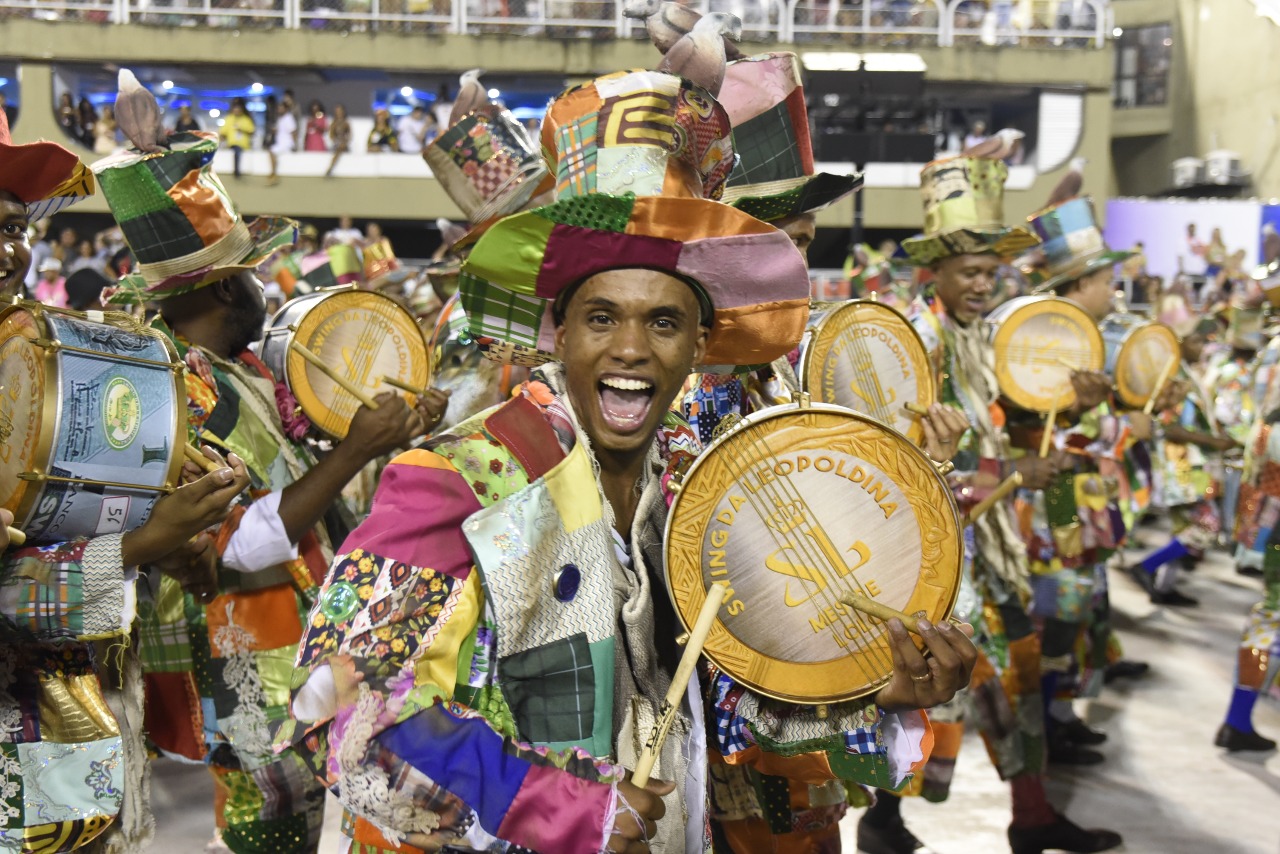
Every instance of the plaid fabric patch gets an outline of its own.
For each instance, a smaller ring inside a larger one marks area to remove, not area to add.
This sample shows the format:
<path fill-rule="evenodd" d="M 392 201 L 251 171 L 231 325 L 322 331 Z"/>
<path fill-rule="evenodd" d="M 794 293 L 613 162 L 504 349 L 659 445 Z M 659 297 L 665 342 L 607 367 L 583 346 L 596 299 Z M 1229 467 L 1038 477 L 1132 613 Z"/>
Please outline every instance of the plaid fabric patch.
<path fill-rule="evenodd" d="M 846 752 L 859 755 L 873 755 L 885 753 L 885 749 L 878 744 L 877 730 L 865 728 L 844 732 Z"/>
<path fill-rule="evenodd" d="M 557 198 L 586 195 L 595 191 L 598 118 L 595 114 L 557 128 L 556 145 L 558 154 L 556 190 Z"/>
<path fill-rule="evenodd" d="M 713 713 L 715 721 L 717 746 L 723 755 L 728 756 L 748 748 L 754 743 L 744 721 L 736 712 L 738 703 L 745 690 L 723 674 L 716 674 L 714 684 L 714 698 Z"/>
<path fill-rule="evenodd" d="M 486 199 L 491 197 L 507 183 L 516 174 L 518 163 L 504 152 L 496 152 L 492 157 L 481 165 L 471 176 L 471 181 L 476 190 Z"/>
<path fill-rule="evenodd" d="M 143 613 L 140 608 L 138 623 L 139 629 L 139 650 L 144 672 L 188 672 L 193 666 L 188 629 L 185 619 L 172 623 L 163 623 L 158 620 L 153 608 Z"/>
<path fill-rule="evenodd" d="M 139 263 L 157 263 L 197 252 L 205 248 L 205 243 L 181 209 L 172 207 L 154 211 L 132 219 L 119 221 L 122 230 Z"/>
<path fill-rule="evenodd" d="M 579 742 L 591 737 L 594 717 L 595 681 L 587 639 L 584 634 L 576 634 L 549 644 L 505 657 L 500 661 L 499 670 L 502 688 L 523 739 L 534 742 Z"/>
<path fill-rule="evenodd" d="M 212 156 L 216 149 L 216 145 L 200 145 L 186 149 L 171 151 L 161 156 L 148 158 L 142 162 L 166 192 L 192 172 L 200 170 L 212 162 Z"/>
<path fill-rule="evenodd" d="M 463 306 L 470 320 L 470 328 L 473 336 L 490 336 L 520 345 L 536 348 L 538 343 L 538 333 L 547 300 L 517 294 L 462 271 L 460 275 L 460 293 Z"/>
<path fill-rule="evenodd" d="M 730 173 L 729 186 L 763 183 L 802 176 L 804 172 L 794 128 L 787 105 L 784 101 L 734 129 L 733 138 L 734 148 L 739 156 L 738 166 Z"/>

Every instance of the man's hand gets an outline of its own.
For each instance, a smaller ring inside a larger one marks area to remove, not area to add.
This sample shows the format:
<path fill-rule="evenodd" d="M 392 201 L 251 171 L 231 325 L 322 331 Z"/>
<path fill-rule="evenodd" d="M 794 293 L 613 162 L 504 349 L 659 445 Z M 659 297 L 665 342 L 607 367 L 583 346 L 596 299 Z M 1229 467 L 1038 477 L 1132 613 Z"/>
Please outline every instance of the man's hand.
<path fill-rule="evenodd" d="M 963 412 L 945 404 L 933 403 L 921 420 L 924 436 L 924 451 L 936 462 L 945 462 L 951 460 L 957 451 L 960 440 L 969 427 L 967 419 Z"/>
<path fill-rule="evenodd" d="M 618 785 L 619 805 L 607 850 L 621 854 L 648 854 L 649 848 L 647 841 L 655 835 L 657 822 L 665 816 L 665 806 L 660 798 L 676 789 L 674 783 L 650 780 L 642 790 L 625 780 Z M 641 822 L 628 810 L 622 808 L 624 803 L 640 815 Z"/>
<path fill-rule="evenodd" d="M 929 708 L 948 701 L 960 690 L 968 686 L 979 653 L 971 640 L 973 629 L 969 624 L 954 625 L 948 621 L 936 626 L 923 619 L 918 620 L 922 636 L 931 655 L 927 659 L 917 648 L 900 620 L 893 618 L 887 624 L 894 668 L 889 683 L 876 694 L 876 703 L 881 709 L 889 713 Z"/>
<path fill-rule="evenodd" d="M 173 493 L 162 497 L 156 502 L 146 524 L 125 534 L 122 543 L 123 564 L 129 566 L 154 563 L 180 547 L 198 533 L 211 526 L 220 523 L 228 514 L 231 502 L 249 485 L 249 474 L 243 462 L 232 453 L 228 458 L 228 466 L 203 476 L 195 481 L 178 487 Z"/>
<path fill-rule="evenodd" d="M 399 448 L 405 447 L 427 431 L 423 416 L 416 409 L 411 409 L 400 395 L 392 392 L 386 392 L 374 399 L 378 406 L 375 411 L 363 406 L 355 412 L 348 433 L 348 437 L 338 446 L 345 449 L 357 448 L 362 459 L 366 462 L 391 453 Z"/>
<path fill-rule="evenodd" d="M 1191 383 L 1181 379 L 1173 379 L 1165 384 L 1157 396 L 1153 411 L 1160 412 L 1180 407 L 1191 391 Z"/>
<path fill-rule="evenodd" d="M 1153 421 L 1152 417 L 1140 411 L 1133 411 L 1128 414 L 1129 432 L 1134 439 L 1142 441 L 1149 440 L 1153 434 Z"/>
<path fill-rule="evenodd" d="M 432 431 L 439 425 L 446 413 L 451 392 L 428 387 L 424 396 L 418 398 L 415 410 L 422 419 L 427 431 Z"/>
<path fill-rule="evenodd" d="M 1014 461 L 1014 469 L 1022 474 L 1024 488 L 1035 490 L 1046 488 L 1051 482 L 1054 476 L 1062 470 L 1063 462 L 1063 453 L 1054 448 L 1047 457 L 1042 458 L 1034 454 L 1028 454 Z"/>
<path fill-rule="evenodd" d="M 218 554 L 212 537 L 206 533 L 200 533 L 167 555 L 151 564 L 164 574 L 177 580 L 184 591 L 194 596 L 198 602 L 207 603 L 218 595 Z"/>
<path fill-rule="evenodd" d="M 1092 409 L 1108 399 L 1112 389 L 1112 381 L 1110 376 L 1100 371 L 1093 371 L 1075 370 L 1070 375 L 1071 383 L 1076 394 L 1076 411 L 1086 411 Z"/>

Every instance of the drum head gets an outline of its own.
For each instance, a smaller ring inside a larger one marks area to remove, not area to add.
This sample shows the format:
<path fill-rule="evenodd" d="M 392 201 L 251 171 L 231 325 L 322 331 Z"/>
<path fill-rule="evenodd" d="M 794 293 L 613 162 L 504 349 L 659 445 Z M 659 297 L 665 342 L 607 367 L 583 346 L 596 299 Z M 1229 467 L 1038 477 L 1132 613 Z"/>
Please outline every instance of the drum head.
<path fill-rule="evenodd" d="M 919 418 L 903 408 L 908 402 L 928 407 L 935 401 L 934 375 L 924 346 L 916 330 L 904 316 L 889 306 L 870 301 L 853 301 L 815 312 L 819 316 L 803 346 L 799 373 L 802 387 L 817 401 L 838 405 L 869 415 L 903 433 L 917 445 L 923 440 L 923 428 Z"/>
<path fill-rule="evenodd" d="M 830 406 L 793 404 L 759 411 L 710 446 L 688 471 L 671 509 L 666 530 L 666 573 L 675 608 L 686 626 L 692 625 L 712 583 L 725 582 L 731 587 L 707 641 L 704 653 L 730 676 L 760 693 L 793 702 L 824 703 L 864 696 L 884 685 L 893 670 L 889 639 L 882 621 L 859 614 L 838 600 L 841 594 L 854 591 L 906 612 L 944 621 L 954 604 L 961 575 L 962 547 L 958 517 L 948 486 L 929 460 L 904 437 L 863 415 Z"/>
<path fill-rule="evenodd" d="M 381 382 L 386 375 L 418 389 L 428 385 L 429 368 L 426 345 L 420 328 L 408 312 L 388 297 L 369 291 L 343 290 L 326 294 L 315 302 L 297 322 L 293 338 L 356 384 L 375 393 L 395 390 Z M 284 365 L 291 391 L 312 423 L 325 434 L 337 439 L 345 438 L 352 418 L 360 403 L 297 353 L 289 350 Z"/>
<path fill-rule="evenodd" d="M 1173 360 L 1175 369 L 1181 358 L 1180 342 L 1171 327 L 1158 323 L 1146 323 L 1130 332 L 1121 344 L 1116 360 L 1114 376 L 1117 394 L 1124 404 L 1133 408 L 1143 408 L 1155 390 L 1155 386 L 1166 366 Z"/>
<path fill-rule="evenodd" d="M 1029 297 L 1011 301 L 987 318 L 993 329 L 991 337 L 995 359 L 995 371 L 1001 393 L 1018 408 L 1037 412 L 1062 411 L 1075 405 L 1076 397 L 1070 378 L 1073 370 L 1102 370 L 1105 360 L 1105 347 L 1096 322 L 1081 308 L 1069 300 L 1051 297 Z"/>
<path fill-rule="evenodd" d="M 46 352 L 30 342 L 44 334 L 40 323 L 31 311 L 15 306 L 0 311 L 0 394 L 0 506 L 12 512 L 20 525 L 40 485 L 18 479 L 22 472 L 43 469 L 39 461 L 48 457 L 54 431 L 57 399 L 50 399 L 50 412 L 45 413 Z M 48 430 L 43 428 L 48 417 Z"/>

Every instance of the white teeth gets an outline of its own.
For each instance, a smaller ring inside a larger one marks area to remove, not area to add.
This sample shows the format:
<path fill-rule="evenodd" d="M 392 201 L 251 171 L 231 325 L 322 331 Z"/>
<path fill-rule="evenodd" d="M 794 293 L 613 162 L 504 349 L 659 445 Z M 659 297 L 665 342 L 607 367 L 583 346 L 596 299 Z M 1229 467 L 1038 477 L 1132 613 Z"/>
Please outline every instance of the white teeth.
<path fill-rule="evenodd" d="M 649 390 L 653 388 L 653 384 L 643 380 L 635 379 L 612 377 L 605 377 L 600 381 L 606 386 L 620 390 L 639 391 Z"/>

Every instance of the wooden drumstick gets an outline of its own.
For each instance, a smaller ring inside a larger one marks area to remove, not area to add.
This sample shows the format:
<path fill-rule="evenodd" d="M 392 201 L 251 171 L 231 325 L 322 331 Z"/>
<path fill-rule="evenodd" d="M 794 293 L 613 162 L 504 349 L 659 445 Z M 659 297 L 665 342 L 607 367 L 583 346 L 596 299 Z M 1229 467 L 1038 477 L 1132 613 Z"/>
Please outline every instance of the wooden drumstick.
<path fill-rule="evenodd" d="M 728 590 L 724 583 L 714 583 L 708 588 L 706 598 L 691 630 L 683 653 L 659 712 L 658 719 L 639 758 L 631 780 L 632 785 L 642 789 L 650 779 L 657 755 L 681 705 L 694 669 Z"/>
<path fill-rule="evenodd" d="M 841 595 L 839 601 L 865 614 L 885 621 L 897 617 L 908 631 L 919 636 L 920 632 L 917 618 L 874 600 L 856 593 L 849 592 Z"/>
<path fill-rule="evenodd" d="M 1081 369 L 1064 358 L 1058 357 L 1056 360 L 1058 363 L 1067 368 L 1073 372 L 1079 371 Z"/>
<path fill-rule="evenodd" d="M 9 539 L 9 545 L 19 547 L 25 544 L 26 540 L 25 532 L 12 526 L 6 526 Z"/>
<path fill-rule="evenodd" d="M 909 403 L 904 404 L 904 409 L 909 412 L 916 415 L 923 416 L 928 413 L 928 408 L 915 403 Z"/>
<path fill-rule="evenodd" d="M 1056 421 L 1061 397 L 1061 392 L 1055 399 L 1045 419 L 1043 434 L 1039 450 L 1039 458 L 1046 458 L 1052 443 L 1053 433 L 1053 427 Z"/>
<path fill-rule="evenodd" d="M 1157 397 L 1160 395 L 1178 360 L 1178 356 L 1174 355 L 1169 359 L 1158 378 L 1154 386 L 1151 394 L 1142 411 L 1146 415 L 1151 415 L 1154 409 Z"/>
<path fill-rule="evenodd" d="M 421 389 L 392 377 L 384 375 L 380 378 L 384 384 L 412 394 L 418 397 L 424 397 L 427 390 Z"/>
<path fill-rule="evenodd" d="M 186 458 L 199 465 L 206 474 L 218 471 L 221 467 L 215 462 L 207 457 L 199 450 L 194 446 L 189 443 L 184 443 L 184 451 Z"/>
<path fill-rule="evenodd" d="M 376 402 L 370 396 L 348 379 L 337 372 L 327 364 L 318 356 L 299 342 L 295 341 L 290 344 L 290 349 L 296 352 L 323 374 L 354 397 L 363 405 L 372 410 L 378 409 Z"/>
<path fill-rule="evenodd" d="M 985 498 L 973 507 L 964 515 L 963 522 L 964 527 L 971 525 L 980 517 L 999 501 L 1006 497 L 1009 493 L 1020 486 L 1022 482 L 1022 476 L 1020 472 L 1015 472 L 1006 478 Z"/>

